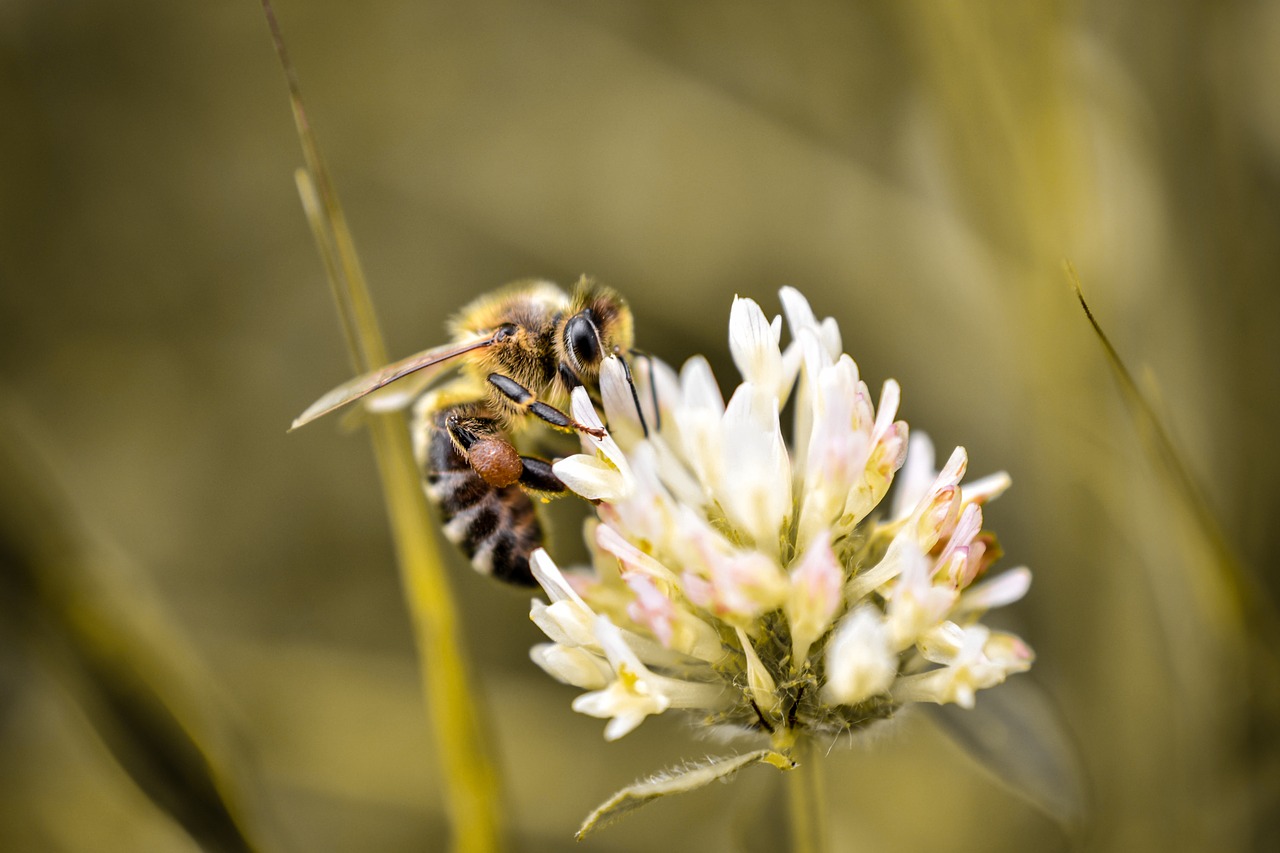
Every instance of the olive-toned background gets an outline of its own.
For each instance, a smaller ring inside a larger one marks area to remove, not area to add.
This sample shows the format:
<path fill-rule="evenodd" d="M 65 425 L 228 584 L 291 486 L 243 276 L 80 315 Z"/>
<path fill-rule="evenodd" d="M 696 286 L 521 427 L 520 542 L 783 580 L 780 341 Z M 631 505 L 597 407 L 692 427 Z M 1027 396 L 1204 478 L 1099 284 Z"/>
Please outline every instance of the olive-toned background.
<path fill-rule="evenodd" d="M 1008 556 L 1036 572 L 1031 596 L 994 620 L 1023 634 L 1040 655 L 1031 677 L 1056 701 L 1081 753 L 1094 819 L 1076 840 L 998 785 L 919 716 L 866 746 L 829 755 L 826 780 L 838 850 L 1250 850 L 1276 844 L 1276 669 L 1252 646 L 1213 554 L 1128 412 L 1061 271 L 1064 257 L 1077 265 L 1097 314 L 1155 402 L 1237 554 L 1275 592 L 1280 233 L 1280 5 L 1273 2 L 659 2 L 280 3 L 278 10 L 396 356 L 443 341 L 445 318 L 475 294 L 519 277 L 597 275 L 629 295 L 642 345 L 674 363 L 704 351 L 729 383 L 725 322 L 735 292 L 777 311 L 776 288 L 794 284 L 839 324 L 872 388 L 892 376 L 904 386 L 903 416 L 946 449 L 964 443 L 975 475 L 1006 468 L 1016 485 L 987 515 Z M 5 608 L 0 609 L 0 849 L 77 851 L 196 849 L 161 804 L 182 773 L 149 766 L 148 744 L 164 752 L 163 715 L 120 727 L 139 681 L 183 698 L 174 713 L 232 776 L 265 851 L 438 850 L 444 839 L 439 780 L 422 715 L 414 654 L 368 442 L 328 421 L 286 436 L 290 418 L 351 370 L 291 175 L 301 160 L 281 76 L 257 4 L 9 0 L 0 6 L 0 372 Z M 596 802 L 641 774 L 721 747 L 696 741 L 678 719 L 654 719 L 613 745 L 529 659 L 528 596 L 485 581 L 450 553 L 469 646 L 501 754 L 515 849 L 557 851 Z M 731 850 L 751 811 L 763 826 L 782 806 L 765 768 L 725 785 L 654 806 L 584 843 L 582 850 Z M 575 554 L 572 506 L 557 553 Z"/>

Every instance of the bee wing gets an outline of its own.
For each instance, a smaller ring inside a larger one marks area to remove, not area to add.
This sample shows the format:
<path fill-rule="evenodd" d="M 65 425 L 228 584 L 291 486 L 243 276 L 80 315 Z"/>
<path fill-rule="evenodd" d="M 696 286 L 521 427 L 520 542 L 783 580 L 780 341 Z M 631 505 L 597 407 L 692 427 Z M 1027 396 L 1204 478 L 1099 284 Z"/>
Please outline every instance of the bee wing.
<path fill-rule="evenodd" d="M 411 404 L 431 385 L 435 382 L 449 365 L 442 363 L 430 369 L 425 369 L 368 394 L 363 400 L 362 404 L 365 410 L 377 413 L 383 413 L 403 410 Z"/>
<path fill-rule="evenodd" d="M 466 353 L 493 344 L 492 337 L 488 336 L 461 343 L 453 343 L 423 351 L 353 379 L 336 387 L 321 397 L 292 422 L 290 430 L 296 429 L 333 411 L 368 395 L 411 374 L 417 374 L 412 384 L 414 393 L 420 391 L 453 360 Z M 396 408 L 395 402 L 407 403 L 411 395 L 389 394 L 385 400 L 379 400 L 376 409 L 384 411 Z"/>

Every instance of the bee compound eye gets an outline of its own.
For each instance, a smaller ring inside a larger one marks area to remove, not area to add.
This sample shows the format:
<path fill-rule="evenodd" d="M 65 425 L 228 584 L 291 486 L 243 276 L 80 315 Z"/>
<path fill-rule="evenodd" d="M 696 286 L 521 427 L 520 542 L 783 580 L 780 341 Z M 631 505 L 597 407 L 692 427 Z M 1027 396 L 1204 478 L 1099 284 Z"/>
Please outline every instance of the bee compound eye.
<path fill-rule="evenodd" d="M 571 318 L 565 329 L 565 336 L 568 351 L 578 366 L 596 365 L 601 359 L 600 343 L 595 322 L 589 311 L 583 311 Z"/>

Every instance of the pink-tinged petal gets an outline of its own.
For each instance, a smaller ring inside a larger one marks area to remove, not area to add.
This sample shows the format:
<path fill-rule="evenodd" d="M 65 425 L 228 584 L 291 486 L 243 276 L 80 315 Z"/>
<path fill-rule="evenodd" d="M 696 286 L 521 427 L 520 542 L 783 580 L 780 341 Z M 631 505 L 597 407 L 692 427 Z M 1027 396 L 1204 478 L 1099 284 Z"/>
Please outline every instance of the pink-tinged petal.
<path fill-rule="evenodd" d="M 844 572 L 831 547 L 829 532 L 823 531 L 808 547 L 805 553 L 790 570 L 790 593 L 786 606 L 786 613 L 791 631 L 794 664 L 797 668 L 805 662 L 810 646 L 827 631 L 843 602 Z"/>
<path fill-rule="evenodd" d="M 733 548 L 703 521 L 690 513 L 684 513 L 679 522 L 680 534 L 688 546 L 689 567 L 682 576 L 682 586 L 691 602 L 730 622 L 739 623 L 781 606 L 789 592 L 787 578 L 772 559 L 756 551 L 744 551 Z"/>
<path fill-rule="evenodd" d="M 993 631 L 983 647 L 983 654 L 993 667 L 1000 671 L 998 680 L 1003 681 L 1003 675 L 1027 671 L 1035 660 L 1035 653 L 1021 638 L 1008 632 Z"/>
<path fill-rule="evenodd" d="M 978 543 L 975 553 L 971 553 L 971 545 L 980 532 L 982 524 L 982 511 L 978 504 L 967 504 L 963 509 L 955 526 L 938 556 L 936 573 L 947 577 L 956 588 L 965 588 L 976 574 L 980 559 L 985 547 Z"/>
<path fill-rule="evenodd" d="M 949 540 L 948 547 L 966 546 L 973 542 L 981 530 L 983 519 L 981 507 L 977 504 L 968 504 L 963 509 Z"/>
<path fill-rule="evenodd" d="M 708 611 L 714 612 L 716 608 L 715 588 L 710 581 L 690 572 L 685 572 L 682 576 L 681 581 L 682 587 L 689 601 L 696 606 Z"/>
<path fill-rule="evenodd" d="M 976 580 L 983 567 L 986 554 L 986 542 L 979 536 L 965 550 L 965 560 L 950 577 L 957 589 L 965 590 Z"/>
<path fill-rule="evenodd" d="M 918 508 L 912 525 L 908 528 L 922 551 L 930 552 L 940 539 L 952 530 L 959 515 L 960 503 L 960 491 L 956 485 L 948 485 L 937 490 Z"/>
<path fill-rule="evenodd" d="M 812 427 L 802 474 L 797 484 L 801 500 L 801 513 L 796 535 L 796 547 L 803 550 L 820 530 L 829 530 L 841 517 L 851 493 L 863 477 L 870 448 L 868 431 L 855 428 L 854 395 L 859 384 L 856 365 L 846 355 L 838 361 L 820 370 L 814 391 Z"/>
<path fill-rule="evenodd" d="M 602 524 L 596 528 L 596 542 L 605 551 L 616 557 L 624 568 L 624 580 L 627 573 L 638 573 L 672 585 L 678 582 L 677 575 L 657 560 L 639 549 L 625 539 L 610 525 Z"/>
<path fill-rule="evenodd" d="M 627 606 L 627 615 L 637 624 L 648 628 L 664 647 L 672 649 L 674 634 L 674 624 L 677 614 L 673 601 L 661 592 L 652 580 L 647 576 L 631 572 L 624 575 L 623 579 L 636 596 Z"/>

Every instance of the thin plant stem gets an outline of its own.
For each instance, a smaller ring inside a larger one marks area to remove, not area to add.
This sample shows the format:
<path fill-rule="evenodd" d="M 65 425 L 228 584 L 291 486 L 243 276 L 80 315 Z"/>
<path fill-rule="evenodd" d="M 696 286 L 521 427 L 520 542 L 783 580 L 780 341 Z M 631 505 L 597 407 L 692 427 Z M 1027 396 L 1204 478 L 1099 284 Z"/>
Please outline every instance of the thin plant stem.
<path fill-rule="evenodd" d="M 499 780 L 492 761 L 471 676 L 459 635 L 457 609 L 437 548 L 403 414 L 370 415 L 368 421 L 390 520 L 407 607 L 412 621 L 429 721 L 444 786 L 447 813 L 452 827 L 453 849 L 459 853 L 488 853 L 502 849 L 504 835 Z M 307 167 L 295 173 L 300 195 L 333 291 L 354 367 L 362 373 L 386 361 L 386 353 L 370 296 L 346 220 L 302 106 L 296 75 L 285 51 L 279 28 L 268 0 L 262 3 L 289 86 L 290 97 Z"/>
<path fill-rule="evenodd" d="M 830 849 L 824 786 L 821 763 L 816 758 L 811 738 L 801 733 L 796 739 L 789 756 L 797 763 L 795 769 L 785 775 L 787 790 L 789 828 L 791 843 L 791 853 L 827 853 Z"/>

